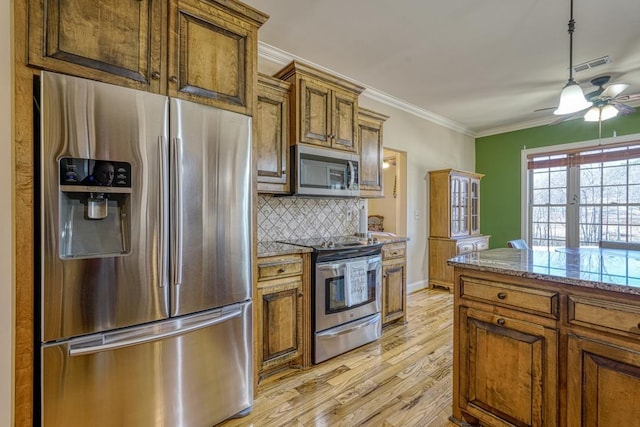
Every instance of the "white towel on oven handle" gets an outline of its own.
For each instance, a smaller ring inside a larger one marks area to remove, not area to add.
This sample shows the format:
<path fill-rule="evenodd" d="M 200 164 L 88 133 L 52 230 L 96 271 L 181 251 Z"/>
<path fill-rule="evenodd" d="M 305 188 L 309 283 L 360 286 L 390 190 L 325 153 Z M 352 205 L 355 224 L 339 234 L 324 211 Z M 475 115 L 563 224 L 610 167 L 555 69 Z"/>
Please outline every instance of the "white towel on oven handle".
<path fill-rule="evenodd" d="M 368 261 L 365 260 L 361 261 L 352 261 L 346 264 L 345 286 L 346 306 L 349 307 L 357 305 L 367 301 L 368 297 L 367 275 L 368 265 Z"/>

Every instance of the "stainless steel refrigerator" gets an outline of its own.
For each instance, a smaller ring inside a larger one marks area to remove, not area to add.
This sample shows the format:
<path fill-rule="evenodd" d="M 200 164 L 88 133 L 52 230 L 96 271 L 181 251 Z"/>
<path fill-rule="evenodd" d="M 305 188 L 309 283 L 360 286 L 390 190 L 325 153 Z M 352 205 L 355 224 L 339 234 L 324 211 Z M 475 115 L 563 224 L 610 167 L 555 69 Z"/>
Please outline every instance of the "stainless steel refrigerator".
<path fill-rule="evenodd" d="M 37 294 L 41 307 L 39 327 L 41 343 L 39 381 L 43 426 L 170 426 L 207 427 L 251 409 L 253 399 L 251 282 L 252 266 L 251 117 L 149 93 L 43 71 L 41 75 L 40 226 L 40 284 Z"/>

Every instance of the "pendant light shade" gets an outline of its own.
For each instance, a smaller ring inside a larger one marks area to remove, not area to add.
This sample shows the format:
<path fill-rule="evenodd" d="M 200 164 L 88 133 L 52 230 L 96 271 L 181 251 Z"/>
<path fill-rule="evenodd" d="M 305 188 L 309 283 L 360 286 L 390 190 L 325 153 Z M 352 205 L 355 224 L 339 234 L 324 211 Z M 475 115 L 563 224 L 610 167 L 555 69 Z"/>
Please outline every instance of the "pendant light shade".
<path fill-rule="evenodd" d="M 562 115 L 575 113 L 591 106 L 592 102 L 587 101 L 581 88 L 573 79 L 572 75 L 573 67 L 572 63 L 573 41 L 573 34 L 575 27 L 575 22 L 573 18 L 573 0 L 570 0 L 570 19 L 568 25 L 568 31 L 570 38 L 569 61 L 569 78 L 567 83 L 563 89 L 561 95 L 558 109 L 554 111 L 554 115 Z"/>
<path fill-rule="evenodd" d="M 609 105 L 609 104 L 602 107 L 593 106 L 585 115 L 583 120 L 587 121 L 594 122 L 602 121 L 618 116 L 618 111 L 613 105 Z"/>
<path fill-rule="evenodd" d="M 563 89 L 560 98 L 559 107 L 554 112 L 555 115 L 560 115 L 571 114 L 585 109 L 591 106 L 593 102 L 588 102 L 585 98 L 581 87 L 571 79 L 570 79 Z"/>

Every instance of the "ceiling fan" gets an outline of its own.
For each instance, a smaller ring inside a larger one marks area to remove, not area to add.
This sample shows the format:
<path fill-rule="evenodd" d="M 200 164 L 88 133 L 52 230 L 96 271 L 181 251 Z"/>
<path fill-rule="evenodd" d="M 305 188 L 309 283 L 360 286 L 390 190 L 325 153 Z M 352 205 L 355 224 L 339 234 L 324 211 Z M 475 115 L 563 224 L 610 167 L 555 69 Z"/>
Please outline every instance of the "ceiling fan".
<path fill-rule="evenodd" d="M 622 116 L 630 114 L 637 110 L 625 103 L 640 100 L 640 93 L 622 94 L 630 85 L 621 83 L 607 85 L 611 78 L 608 74 L 591 79 L 591 83 L 598 88 L 597 89 L 584 95 L 587 101 L 592 103 L 590 108 L 581 110 L 570 114 L 563 115 L 555 121 L 549 124 L 551 125 L 581 117 L 586 121 L 603 121 L 618 116 Z M 550 107 L 535 110 L 535 112 L 554 109 L 557 107 Z"/>

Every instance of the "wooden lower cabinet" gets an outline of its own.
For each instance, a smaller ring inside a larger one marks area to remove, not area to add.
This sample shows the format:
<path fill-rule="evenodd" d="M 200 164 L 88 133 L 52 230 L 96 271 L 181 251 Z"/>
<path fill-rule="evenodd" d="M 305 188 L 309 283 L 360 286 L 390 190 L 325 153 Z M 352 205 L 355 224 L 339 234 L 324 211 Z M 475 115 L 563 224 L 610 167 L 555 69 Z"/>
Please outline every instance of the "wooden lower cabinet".
<path fill-rule="evenodd" d="M 383 260 L 382 271 L 383 278 L 382 285 L 382 322 L 383 326 L 395 322 L 406 322 L 406 242 L 387 244 L 383 246 L 382 253 Z"/>
<path fill-rule="evenodd" d="M 310 327 L 308 315 L 309 311 L 307 294 L 309 289 L 308 276 L 308 255 L 293 254 L 281 256 L 260 258 L 258 260 L 256 289 L 254 303 L 256 314 L 255 335 L 256 369 L 258 380 L 277 370 L 288 367 L 304 367 L 309 365 L 308 344 Z"/>
<path fill-rule="evenodd" d="M 640 295 L 564 284 L 551 281 L 455 267 L 454 319 L 454 368 L 452 421 L 461 426 L 559 426 L 577 427 L 640 426 L 640 405 L 636 404 L 640 390 Z"/>
<path fill-rule="evenodd" d="M 482 424 L 492 425 L 545 426 L 556 425 L 557 415 L 557 402 L 555 398 L 555 392 L 557 385 L 557 356 L 558 338 L 556 330 L 528 321 L 520 320 L 489 312 L 464 307 L 460 308 L 460 321 L 459 338 L 462 346 L 470 350 L 461 354 L 459 380 L 459 408 Z"/>
<path fill-rule="evenodd" d="M 489 248 L 489 240 L 490 236 L 484 235 L 465 238 L 459 238 L 455 239 L 449 238 L 431 237 L 428 239 L 429 251 L 429 288 L 433 288 L 434 286 L 446 288 L 453 292 L 454 278 L 453 267 L 447 265 L 447 260 L 453 257 L 475 251 L 485 250 Z"/>
<path fill-rule="evenodd" d="M 640 347 L 635 345 L 633 349 L 623 345 L 571 335 L 568 340 L 567 376 L 569 380 L 567 388 L 567 427 L 621 426 L 640 426 L 640 406 L 638 402 L 640 390 Z"/>

